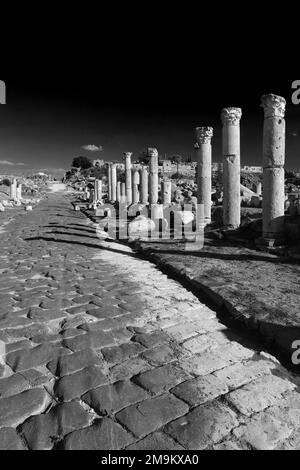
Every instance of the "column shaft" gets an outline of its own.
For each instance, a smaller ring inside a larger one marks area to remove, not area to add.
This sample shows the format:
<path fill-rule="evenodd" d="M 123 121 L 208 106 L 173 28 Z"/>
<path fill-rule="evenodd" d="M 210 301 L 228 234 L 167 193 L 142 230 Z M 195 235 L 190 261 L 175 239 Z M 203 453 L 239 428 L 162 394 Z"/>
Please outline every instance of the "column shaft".
<path fill-rule="evenodd" d="M 158 200 L 158 153 L 157 149 L 153 148 L 149 148 L 148 151 L 148 155 L 150 158 L 150 204 L 157 204 Z"/>
<path fill-rule="evenodd" d="M 212 153 L 211 140 L 213 136 L 213 128 L 209 127 L 200 127 L 196 129 L 196 146 L 195 144 L 197 159 L 197 174 L 198 196 L 198 204 L 204 206 L 204 223 L 206 225 L 211 223 L 211 213 L 212 173 Z"/>
<path fill-rule="evenodd" d="M 285 172 L 284 168 L 285 162 L 285 140 L 286 130 L 285 115 L 286 101 L 282 97 L 270 94 L 262 97 L 262 105 L 265 113 L 264 128 L 263 151 L 263 166 L 264 170 L 263 179 L 263 239 L 281 239 L 284 235 L 285 195 Z"/>
<path fill-rule="evenodd" d="M 222 111 L 223 131 L 223 185 L 224 189 L 223 208 L 223 219 L 225 227 L 235 229 L 240 226 L 241 216 L 240 178 L 240 120 L 242 116 L 242 112 L 240 108 L 227 108 Z"/>

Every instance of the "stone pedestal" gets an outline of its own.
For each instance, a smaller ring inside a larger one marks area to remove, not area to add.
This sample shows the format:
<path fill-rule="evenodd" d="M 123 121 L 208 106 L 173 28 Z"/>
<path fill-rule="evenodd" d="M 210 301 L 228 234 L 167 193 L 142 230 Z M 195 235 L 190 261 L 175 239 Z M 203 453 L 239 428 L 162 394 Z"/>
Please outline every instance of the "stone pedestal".
<path fill-rule="evenodd" d="M 114 163 L 111 167 L 111 201 L 112 203 L 116 202 L 117 194 L 117 168 L 115 164 Z"/>
<path fill-rule="evenodd" d="M 264 127 L 263 152 L 263 166 L 264 170 L 263 181 L 263 240 L 281 240 L 284 236 L 285 192 L 285 172 L 284 168 L 285 162 L 285 131 L 286 133 L 285 116 L 286 100 L 282 97 L 270 94 L 262 97 L 262 105 L 265 114 Z"/>
<path fill-rule="evenodd" d="M 172 185 L 171 181 L 163 181 L 162 184 L 162 203 L 165 204 L 171 204 L 171 191 Z"/>
<path fill-rule="evenodd" d="M 235 229 L 240 226 L 241 216 L 240 180 L 240 122 L 242 115 L 242 110 L 239 108 L 227 108 L 222 111 L 221 117 L 223 124 L 223 185 L 224 189 L 223 206 L 223 218 L 224 226 L 229 229 Z"/>
<path fill-rule="evenodd" d="M 126 183 L 125 181 L 126 189 L 126 202 L 129 206 L 132 202 L 132 185 L 131 166 L 131 159 L 132 153 L 130 152 L 126 152 L 124 153 L 125 165 L 125 173 Z"/>
<path fill-rule="evenodd" d="M 150 204 L 157 204 L 158 200 L 158 153 L 157 149 L 153 148 L 148 148 L 148 155 L 150 158 Z"/>
<path fill-rule="evenodd" d="M 204 206 L 204 223 L 206 225 L 211 223 L 211 210 L 212 202 L 211 198 L 212 188 L 212 153 L 211 140 L 213 136 L 213 128 L 209 127 L 200 127 L 196 129 L 196 142 L 195 146 L 197 159 L 197 176 L 198 194 L 197 203 Z"/>

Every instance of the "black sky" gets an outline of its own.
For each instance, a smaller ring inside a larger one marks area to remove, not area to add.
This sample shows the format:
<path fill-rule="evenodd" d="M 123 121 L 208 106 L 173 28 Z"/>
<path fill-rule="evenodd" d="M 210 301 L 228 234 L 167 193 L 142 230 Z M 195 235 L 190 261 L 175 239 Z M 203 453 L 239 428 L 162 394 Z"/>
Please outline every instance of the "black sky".
<path fill-rule="evenodd" d="M 151 62 L 148 67 L 124 68 L 123 63 L 111 69 L 107 67 L 89 68 L 85 71 L 60 69 L 51 73 L 1 75 L 0 79 L 6 81 L 7 93 L 7 105 L 0 105 L 0 161 L 8 161 L 14 165 L 0 164 L 0 171 L 40 169 L 68 169 L 74 156 L 81 155 L 109 160 L 121 160 L 123 151 L 133 151 L 136 155 L 147 146 L 156 146 L 161 154 L 175 154 L 192 155 L 194 140 L 193 127 L 210 125 L 216 129 L 213 143 L 213 161 L 221 161 L 221 130 L 220 113 L 222 108 L 228 106 L 239 106 L 244 110 L 241 125 L 242 153 L 242 164 L 261 165 L 263 114 L 260 104 L 260 96 L 268 92 L 284 96 L 287 100 L 287 168 L 300 168 L 298 157 L 300 149 L 300 107 L 291 103 L 291 84 L 297 77 L 275 80 L 255 76 L 232 74 L 212 73 L 210 77 L 205 68 L 194 64 L 183 68 L 168 68 L 160 63 L 154 66 Z M 81 147 L 88 144 L 103 145 L 103 153 L 84 151 Z"/>

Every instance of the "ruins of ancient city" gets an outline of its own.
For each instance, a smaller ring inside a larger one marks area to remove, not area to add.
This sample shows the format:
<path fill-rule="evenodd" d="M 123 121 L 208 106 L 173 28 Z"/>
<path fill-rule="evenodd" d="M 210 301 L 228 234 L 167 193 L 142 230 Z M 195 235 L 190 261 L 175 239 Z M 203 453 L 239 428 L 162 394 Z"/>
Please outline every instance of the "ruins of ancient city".
<path fill-rule="evenodd" d="M 117 458 L 118 452 L 159 451 L 180 455 L 184 452 L 211 451 L 300 450 L 300 330 L 299 326 L 300 178 L 296 173 L 287 172 L 286 129 L 288 125 L 287 100 L 275 94 L 266 94 L 261 97 L 261 145 L 260 166 L 252 166 L 241 150 L 243 143 L 242 124 L 248 113 L 241 107 L 221 107 L 216 127 L 212 127 L 209 119 L 190 129 L 190 153 L 185 160 L 176 156 L 168 157 L 154 142 L 138 154 L 126 145 L 114 159 L 77 157 L 59 179 L 43 172 L 19 175 L 7 170 L 0 178 L 0 450 L 86 450 L 109 451 Z M 216 135 L 222 143 L 222 160 L 214 160 Z"/>

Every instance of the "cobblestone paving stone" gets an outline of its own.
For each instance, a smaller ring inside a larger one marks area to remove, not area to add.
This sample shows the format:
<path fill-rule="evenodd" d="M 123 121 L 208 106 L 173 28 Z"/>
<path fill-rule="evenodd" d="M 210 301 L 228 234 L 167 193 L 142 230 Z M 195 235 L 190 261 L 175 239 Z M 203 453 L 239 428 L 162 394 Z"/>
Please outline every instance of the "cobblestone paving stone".
<path fill-rule="evenodd" d="M 300 449 L 300 379 L 241 333 L 228 328 L 219 321 L 215 312 L 199 301 L 197 297 L 177 282 L 161 272 L 151 263 L 140 258 L 127 246 L 97 239 L 94 225 L 81 213 L 73 211 L 67 197 L 62 193 L 52 194 L 30 213 L 18 211 L 14 217 L 0 219 L 3 230 L 0 234 L 0 346 L 0 449 L 138 449 L 155 450 L 212 449 L 216 450 L 257 449 Z"/>

